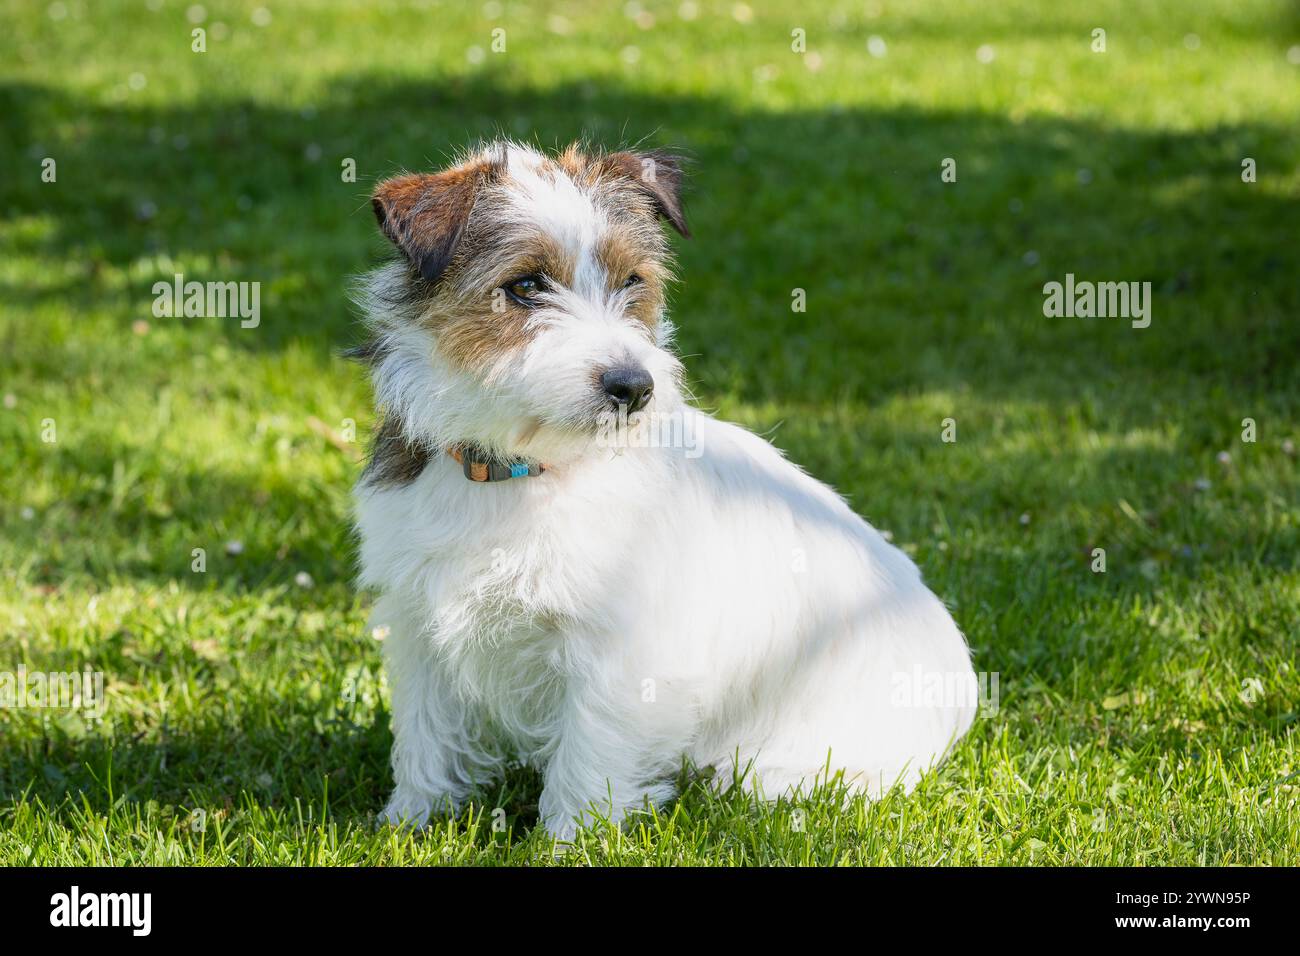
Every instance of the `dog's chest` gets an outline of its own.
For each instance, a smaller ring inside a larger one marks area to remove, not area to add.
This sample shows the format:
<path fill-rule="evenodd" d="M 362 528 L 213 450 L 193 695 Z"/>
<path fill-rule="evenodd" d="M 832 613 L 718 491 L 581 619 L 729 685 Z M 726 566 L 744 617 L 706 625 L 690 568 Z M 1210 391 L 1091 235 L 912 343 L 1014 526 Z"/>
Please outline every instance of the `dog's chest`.
<path fill-rule="evenodd" d="M 473 629 L 536 635 L 560 630 L 592 613 L 594 600 L 610 590 L 611 571 L 623 566 L 638 504 L 627 500 L 618 483 L 595 483 L 595 488 L 558 477 L 522 478 L 486 486 L 443 474 L 421 496 L 426 505 L 412 509 L 407 526 L 391 529 L 419 552 L 419 556 L 438 583 L 438 611 Z"/>
<path fill-rule="evenodd" d="M 593 670 L 602 643 L 607 646 L 615 604 L 632 590 L 624 574 L 630 539 L 637 538 L 638 498 L 628 498 L 628 481 L 561 482 L 562 475 L 516 479 L 496 485 L 472 483 L 436 462 L 414 484 L 361 497 L 356 512 L 362 539 L 363 582 L 389 592 L 398 591 L 430 640 L 459 693 L 477 702 L 521 754 L 543 755 L 558 731 L 554 725 L 569 681 Z"/>

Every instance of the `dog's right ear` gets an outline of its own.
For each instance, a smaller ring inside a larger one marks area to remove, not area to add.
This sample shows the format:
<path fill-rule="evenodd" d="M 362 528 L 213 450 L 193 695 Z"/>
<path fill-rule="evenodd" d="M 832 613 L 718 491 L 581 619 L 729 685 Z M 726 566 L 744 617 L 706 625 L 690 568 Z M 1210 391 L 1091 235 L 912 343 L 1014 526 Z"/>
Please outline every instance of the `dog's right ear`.
<path fill-rule="evenodd" d="M 412 263 L 427 282 L 436 283 L 451 262 L 481 187 L 498 173 L 499 165 L 489 160 L 479 160 L 433 174 L 406 174 L 385 180 L 377 186 L 372 197 L 372 204 L 380 229 Z"/>

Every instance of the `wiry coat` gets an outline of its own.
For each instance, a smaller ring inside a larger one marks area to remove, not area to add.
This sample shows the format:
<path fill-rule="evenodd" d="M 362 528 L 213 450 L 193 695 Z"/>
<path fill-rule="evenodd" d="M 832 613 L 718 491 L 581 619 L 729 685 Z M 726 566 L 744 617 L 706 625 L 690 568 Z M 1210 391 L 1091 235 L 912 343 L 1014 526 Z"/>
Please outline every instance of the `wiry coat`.
<path fill-rule="evenodd" d="M 395 790 L 385 816 L 414 823 L 459 802 L 518 758 L 543 768 L 541 816 L 549 831 L 564 836 L 592 811 L 613 817 L 672 796 L 672 778 L 687 758 L 774 797 L 837 769 L 868 792 L 915 781 L 970 726 L 974 702 L 898 702 L 899 674 L 972 675 L 966 644 L 942 603 L 925 587 L 916 566 L 823 486 L 754 434 L 696 411 L 683 402 L 663 297 L 670 257 L 656 215 L 684 232 L 678 163 L 666 154 L 588 154 L 573 148 L 555 159 L 513 144 L 496 144 L 433 176 L 404 177 L 381 184 L 374 199 L 382 227 L 404 256 L 367 277 L 358 296 L 375 337 L 366 351 L 384 421 L 371 466 L 356 489 L 362 584 L 380 591 L 372 622 L 389 632 L 384 645 L 393 705 Z M 593 423 L 610 405 L 599 386 L 600 370 L 633 361 L 654 377 L 648 416 L 695 415 L 695 454 L 680 447 L 608 447 L 596 440 Z M 486 484 L 469 482 L 445 449 L 463 443 L 548 466 L 541 476 Z M 545 277 L 545 292 L 526 308 L 493 294 L 523 273 Z"/>

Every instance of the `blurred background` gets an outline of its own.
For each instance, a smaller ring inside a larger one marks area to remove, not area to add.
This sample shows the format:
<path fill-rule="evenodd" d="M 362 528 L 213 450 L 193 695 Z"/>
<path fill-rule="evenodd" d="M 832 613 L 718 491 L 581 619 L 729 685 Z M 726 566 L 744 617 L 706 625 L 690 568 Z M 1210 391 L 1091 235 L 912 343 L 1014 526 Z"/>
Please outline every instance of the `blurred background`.
<path fill-rule="evenodd" d="M 1300 16 L 1294 3 L 1229 0 L 1137 4 L 862 0 L 799 6 L 781 2 L 238 2 L 3 0 L 0 44 L 0 670 L 103 671 L 110 695 L 107 717 L 0 707 L 0 862 L 510 862 L 528 858 L 537 786 L 523 770 L 487 803 L 508 810 L 510 837 L 459 820 L 421 843 L 374 836 L 364 826 L 388 787 L 388 727 L 377 645 L 356 589 L 347 499 L 374 416 L 363 372 L 337 356 L 360 337 L 347 283 L 386 252 L 367 201 L 374 182 L 396 170 L 437 168 L 459 147 L 500 134 L 553 148 L 572 141 L 681 147 L 694 159 L 672 316 L 700 404 L 769 437 L 913 555 L 970 638 L 978 670 L 1001 673 L 1001 705 L 905 813 L 892 803 L 862 807 L 795 853 L 778 810 L 746 814 L 690 788 L 683 831 L 603 847 L 604 861 L 871 862 L 1294 862 L 1297 846 L 1298 377 L 1300 354 Z M 1077 279 L 1152 283 L 1151 323 L 1043 316 L 1043 284 Z M 152 286 L 179 273 L 188 280 L 260 283 L 260 320 L 156 317 Z"/>

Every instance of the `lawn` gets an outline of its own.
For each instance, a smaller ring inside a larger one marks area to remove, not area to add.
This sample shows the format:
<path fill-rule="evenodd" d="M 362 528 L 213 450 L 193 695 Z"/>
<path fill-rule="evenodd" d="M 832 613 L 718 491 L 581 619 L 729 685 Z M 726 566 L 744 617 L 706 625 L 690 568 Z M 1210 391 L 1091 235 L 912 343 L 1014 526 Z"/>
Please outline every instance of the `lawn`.
<path fill-rule="evenodd" d="M 0 43 L 0 673 L 101 671 L 108 702 L 101 720 L 72 709 L 0 706 L 0 864 L 1293 864 L 1300 860 L 1300 244 L 1300 9 L 1288 2 L 830 1 L 811 13 L 775 0 L 683 3 L 235 2 L 2 2 Z M 374 417 L 363 372 L 337 355 L 359 337 L 347 283 L 384 253 L 367 200 L 375 180 L 401 168 L 432 168 L 466 142 L 500 133 L 552 146 L 577 138 L 682 146 L 694 159 L 673 309 L 692 386 L 703 406 L 769 437 L 911 553 L 970 639 L 977 670 L 999 675 L 999 703 L 913 795 L 843 804 L 832 788 L 768 808 L 707 789 L 705 769 L 683 770 L 684 797 L 624 832 L 595 829 L 562 856 L 535 826 L 539 778 L 523 768 L 461 816 L 413 836 L 374 827 L 390 782 L 387 692 L 355 572 L 348 497 Z M 152 285 L 179 272 L 188 279 L 260 282 L 261 320 L 155 317 Z M 1151 322 L 1044 316 L 1043 285 L 1077 279 L 1151 282 Z"/>

